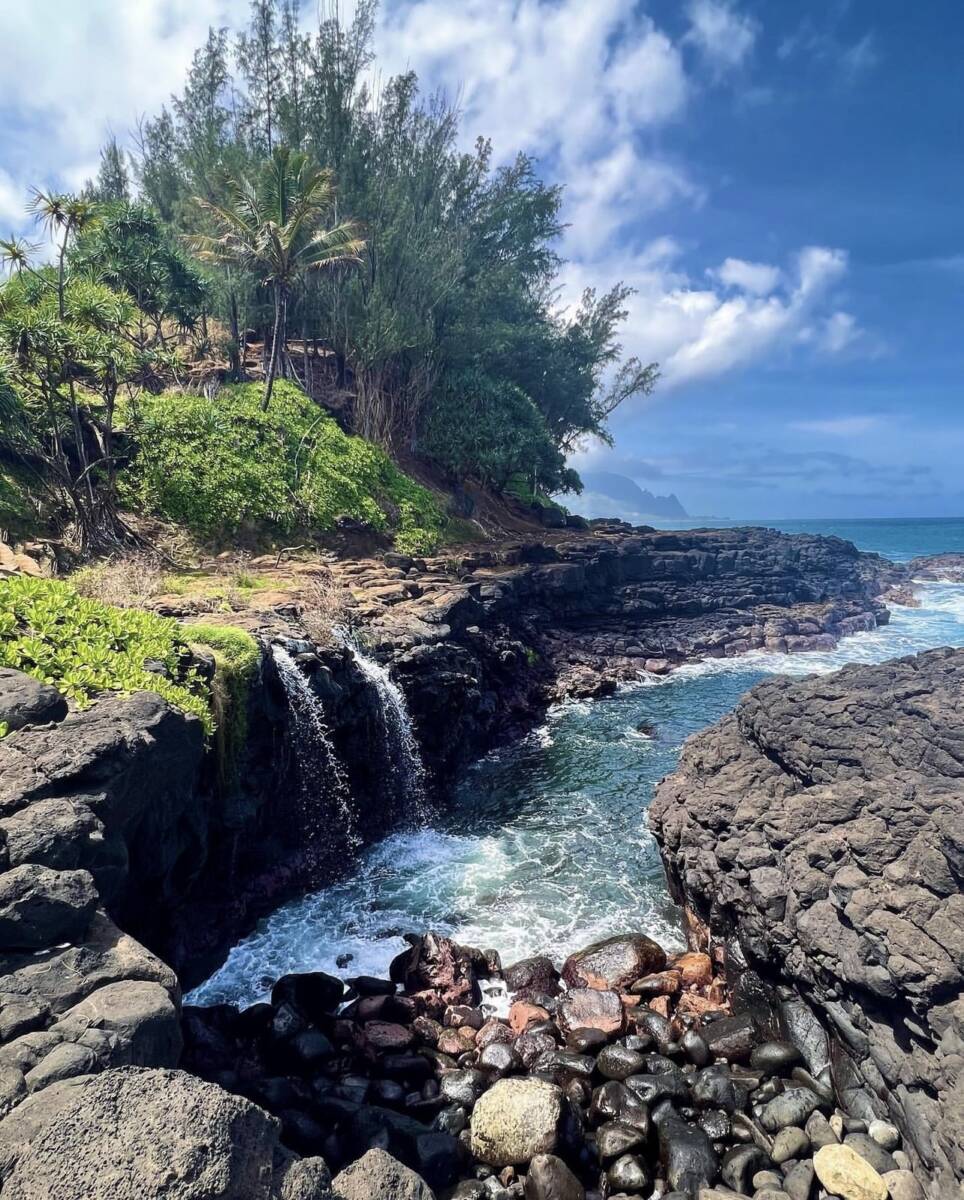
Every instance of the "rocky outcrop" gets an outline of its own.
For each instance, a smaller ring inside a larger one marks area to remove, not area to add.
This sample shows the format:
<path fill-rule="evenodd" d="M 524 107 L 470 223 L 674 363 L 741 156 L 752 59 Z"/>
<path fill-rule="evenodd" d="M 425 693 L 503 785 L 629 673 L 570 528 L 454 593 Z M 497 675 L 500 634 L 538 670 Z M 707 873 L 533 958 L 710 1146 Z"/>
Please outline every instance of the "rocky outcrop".
<path fill-rule="evenodd" d="M 964 582 L 964 554 L 951 552 L 918 557 L 906 564 L 907 573 L 910 579 L 944 582 Z"/>
<path fill-rule="evenodd" d="M 694 936 L 729 942 L 730 974 L 745 977 L 744 1000 L 750 1007 L 775 994 L 782 1023 L 819 1019 L 831 1042 L 813 1030 L 809 1066 L 815 1072 L 830 1064 L 835 1086 L 850 1112 L 866 1120 L 885 1115 L 902 1130 L 936 1195 L 956 1195 L 964 1178 L 964 832 L 964 651 L 938 650 L 872 667 L 857 666 L 799 682 L 776 679 L 757 685 L 728 717 L 686 744 L 676 773 L 662 784 L 650 810 L 650 825 L 660 843 L 672 889 L 689 910 Z M 787 986 L 791 991 L 768 993 L 768 985 Z M 794 1008 L 798 995 L 810 1009 Z"/>
<path fill-rule="evenodd" d="M 280 1144 L 281 1123 L 250 1102 L 180 1071 L 126 1068 L 60 1082 L 25 1101 L 15 1113 L 0 1124 L 0 1172 L 4 1200 L 169 1200 L 325 1200 L 330 1194 L 330 1176 L 322 1160 L 299 1159 Z"/>
<path fill-rule="evenodd" d="M 644 670 L 663 672 L 693 658 L 733 656 L 754 648 L 797 651 L 831 648 L 840 637 L 886 622 L 888 614 L 878 598 L 887 586 L 905 580 L 904 572 L 878 556 L 865 554 L 841 539 L 752 528 L 667 533 L 609 523 L 583 535 L 574 534 L 481 550 L 457 560 L 422 561 L 393 554 L 387 560 L 334 565 L 335 580 L 352 596 L 354 618 L 364 627 L 366 641 L 391 668 L 407 695 L 428 764 L 443 782 L 487 746 L 528 726 L 560 694 L 600 695 Z"/>

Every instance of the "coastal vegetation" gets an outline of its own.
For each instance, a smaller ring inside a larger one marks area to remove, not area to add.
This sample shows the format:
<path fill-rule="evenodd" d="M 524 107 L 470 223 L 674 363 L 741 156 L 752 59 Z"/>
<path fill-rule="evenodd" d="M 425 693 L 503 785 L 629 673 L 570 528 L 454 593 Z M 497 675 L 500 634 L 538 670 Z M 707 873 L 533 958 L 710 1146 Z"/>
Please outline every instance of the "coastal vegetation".
<path fill-rule="evenodd" d="M 0 580 L 0 666 L 15 669 L 58 689 L 82 710 L 100 693 L 113 691 L 127 694 L 142 690 L 156 692 L 179 710 L 198 716 L 208 735 L 215 730 L 208 689 L 189 659 L 188 649 L 177 621 L 136 609 L 123 609 L 81 596 L 71 585 L 61 581 L 21 576 Z"/>
<path fill-rule="evenodd" d="M 321 539 L 341 527 L 364 528 L 409 552 L 430 552 L 460 529 L 466 513 L 448 505 L 447 492 L 466 483 L 533 502 L 581 487 L 566 459 L 581 437 L 606 437 L 607 420 L 619 403 L 654 386 L 657 368 L 623 355 L 618 334 L 630 292 L 618 281 L 565 302 L 561 287 L 562 191 L 540 178 L 533 159 L 480 139 L 467 151 L 457 109 L 440 96 L 425 96 L 412 72 L 374 83 L 375 2 L 362 0 L 350 22 L 330 14 L 307 34 L 294 2 L 255 0 L 245 31 L 213 30 L 195 55 L 180 95 L 139 126 L 131 153 L 112 138 L 103 149 L 99 174 L 76 196 L 36 190 L 29 205 L 51 250 L 13 236 L 0 244 L 6 276 L 0 290 L 0 529 L 54 529 L 85 557 L 145 546 L 141 515 L 176 525 L 212 545 L 253 530 L 270 539 L 297 531 Z"/>

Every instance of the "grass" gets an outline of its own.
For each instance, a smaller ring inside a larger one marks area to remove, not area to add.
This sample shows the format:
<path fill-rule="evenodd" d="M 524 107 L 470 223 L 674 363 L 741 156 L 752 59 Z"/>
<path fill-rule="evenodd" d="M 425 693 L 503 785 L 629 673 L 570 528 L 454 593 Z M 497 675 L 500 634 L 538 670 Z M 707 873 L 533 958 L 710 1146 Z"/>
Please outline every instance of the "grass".
<path fill-rule="evenodd" d="M 209 651 L 214 658 L 215 672 L 211 686 L 211 701 L 216 724 L 215 747 L 218 756 L 220 777 L 223 788 L 237 784 L 241 756 L 248 737 L 250 688 L 257 676 L 260 662 L 260 648 L 252 635 L 236 627 L 199 623 L 181 627 L 181 632 L 192 649 Z"/>

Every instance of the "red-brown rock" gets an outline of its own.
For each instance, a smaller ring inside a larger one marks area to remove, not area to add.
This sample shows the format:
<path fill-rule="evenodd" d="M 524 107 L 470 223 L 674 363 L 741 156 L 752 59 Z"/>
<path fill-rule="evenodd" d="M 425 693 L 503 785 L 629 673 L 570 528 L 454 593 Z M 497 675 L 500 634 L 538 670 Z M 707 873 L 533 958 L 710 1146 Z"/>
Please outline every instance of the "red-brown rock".
<path fill-rule="evenodd" d="M 624 1010 L 619 996 L 616 992 L 587 987 L 573 989 L 559 1004 L 558 1022 L 563 1032 L 567 1034 L 576 1029 L 585 1028 L 598 1029 L 609 1037 L 621 1032 L 624 1022 Z"/>
<path fill-rule="evenodd" d="M 666 954 L 658 944 L 644 935 L 634 934 L 613 937 L 591 945 L 570 956 L 563 965 L 562 976 L 570 988 L 594 988 L 602 990 L 628 990 L 631 984 L 643 976 L 663 970 L 666 965 Z"/>

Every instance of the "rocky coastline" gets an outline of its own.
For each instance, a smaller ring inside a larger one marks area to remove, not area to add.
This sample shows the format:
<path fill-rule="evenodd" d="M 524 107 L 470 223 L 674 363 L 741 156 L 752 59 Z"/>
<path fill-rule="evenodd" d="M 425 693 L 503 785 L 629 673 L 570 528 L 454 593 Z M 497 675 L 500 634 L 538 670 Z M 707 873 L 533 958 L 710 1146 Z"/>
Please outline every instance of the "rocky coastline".
<path fill-rule="evenodd" d="M 964 1175 L 964 898 L 964 651 L 937 650 L 875 666 L 851 666 L 829 677 L 761 683 L 727 717 L 686 744 L 676 773 L 661 784 L 650 810 L 651 828 L 660 843 L 671 889 L 686 909 L 691 940 L 723 958 L 736 1009 L 777 1008 L 781 988 L 793 989 L 823 1030 L 816 1067 L 826 1066 L 850 1113 L 865 1120 L 889 1119 L 904 1132 L 908 1150 L 934 1196 L 959 1196 Z"/>
<path fill-rule="evenodd" d="M 264 646 L 259 673 L 249 692 L 248 737 L 232 780 L 220 777 L 196 720 L 176 713 L 153 694 L 102 698 L 85 711 L 69 711 L 57 693 L 12 672 L 0 680 L 0 718 L 17 721 L 0 744 L 0 828 L 4 837 L 0 889 L 0 1117 L 2 1196 L 73 1195 L 70 1191 L 31 1191 L 28 1180 L 56 1167 L 16 1166 L 38 1144 L 63 1160 L 61 1109 L 119 1114 L 152 1088 L 143 1072 L 172 1071 L 182 1059 L 181 985 L 209 971 L 219 952 L 269 904 L 346 863 L 346 845 L 329 822 L 308 827 L 298 805 L 305 774 L 270 646 L 284 646 L 324 707 L 333 745 L 365 814 L 361 840 L 383 833 L 398 799 L 385 789 L 377 701 L 347 646 L 317 646 L 304 636 L 296 604 L 249 617 Z M 560 694 L 602 695 L 642 669 L 663 672 L 693 658 L 736 655 L 750 649 L 822 650 L 848 634 L 887 621 L 884 593 L 907 583 L 907 572 L 837 539 L 739 529 L 665 534 L 604 523 L 596 530 L 478 551 L 443 564 L 390 555 L 377 563 L 340 564 L 333 572 L 352 596 L 352 626 L 403 689 L 431 786 L 440 795 L 467 761 L 534 724 Z M 224 1180 L 209 1195 L 327 1196 L 318 1155 L 348 1161 L 285 1127 L 283 1099 L 256 1095 L 257 1103 L 282 1114 L 280 1127 L 249 1103 L 178 1073 L 162 1077 L 223 1149 Z M 335 1087 L 365 1059 L 367 1071 L 387 1048 L 367 1045 L 364 1031 L 335 1030 L 331 995 L 296 1030 L 326 1049 L 309 1064 Z M 667 1060 L 690 1075 L 704 1068 L 681 1046 L 684 1033 L 702 1037 L 699 1004 L 684 1023 L 667 995 L 616 994 L 622 1016 L 607 1036 L 618 1052 L 660 1051 L 659 1036 L 643 1048 L 630 1016 L 642 995 L 645 1009 L 676 1023 Z M 206 1052 L 197 1019 L 187 1022 L 187 1065 L 221 1083 L 226 1061 L 253 1054 L 258 1076 L 275 1034 L 241 1018 L 242 1036 L 225 1015 L 227 1059 Z M 551 1177 L 544 1187 L 516 1168 L 509 1180 L 461 1175 L 461 1200 L 484 1195 L 570 1200 Z M 579 1188 L 616 1194 L 589 1136 L 572 1163 Z M 361 984 L 355 1001 L 364 1013 L 396 1000 L 410 1027 L 420 1013 L 402 1001 L 412 988 L 402 979 L 391 989 Z M 558 995 L 540 995 L 560 1054 L 573 1028 L 557 1021 Z M 727 1016 L 728 998 L 715 975 L 693 993 Z M 229 1143 L 236 1121 L 250 1128 L 257 1155 Z M 583 1076 L 587 1114 L 600 1076 L 594 1064 Z M 473 955 L 472 1007 L 479 997 L 484 956 Z M 387 1109 L 405 1112 L 413 1090 L 399 1098 L 397 1077 Z M 557 1065 L 542 1082 L 565 1089 L 570 1075 Z M 425 1196 L 410 1180 L 385 1195 Z M 289 1059 L 296 1080 L 304 1080 L 305 1061 Z M 450 1163 L 471 1161 L 447 1142 Z M 250 1191 L 238 1190 L 241 1178 L 260 1180 Z M 533 1064 L 502 1073 L 522 1078 Z"/>

